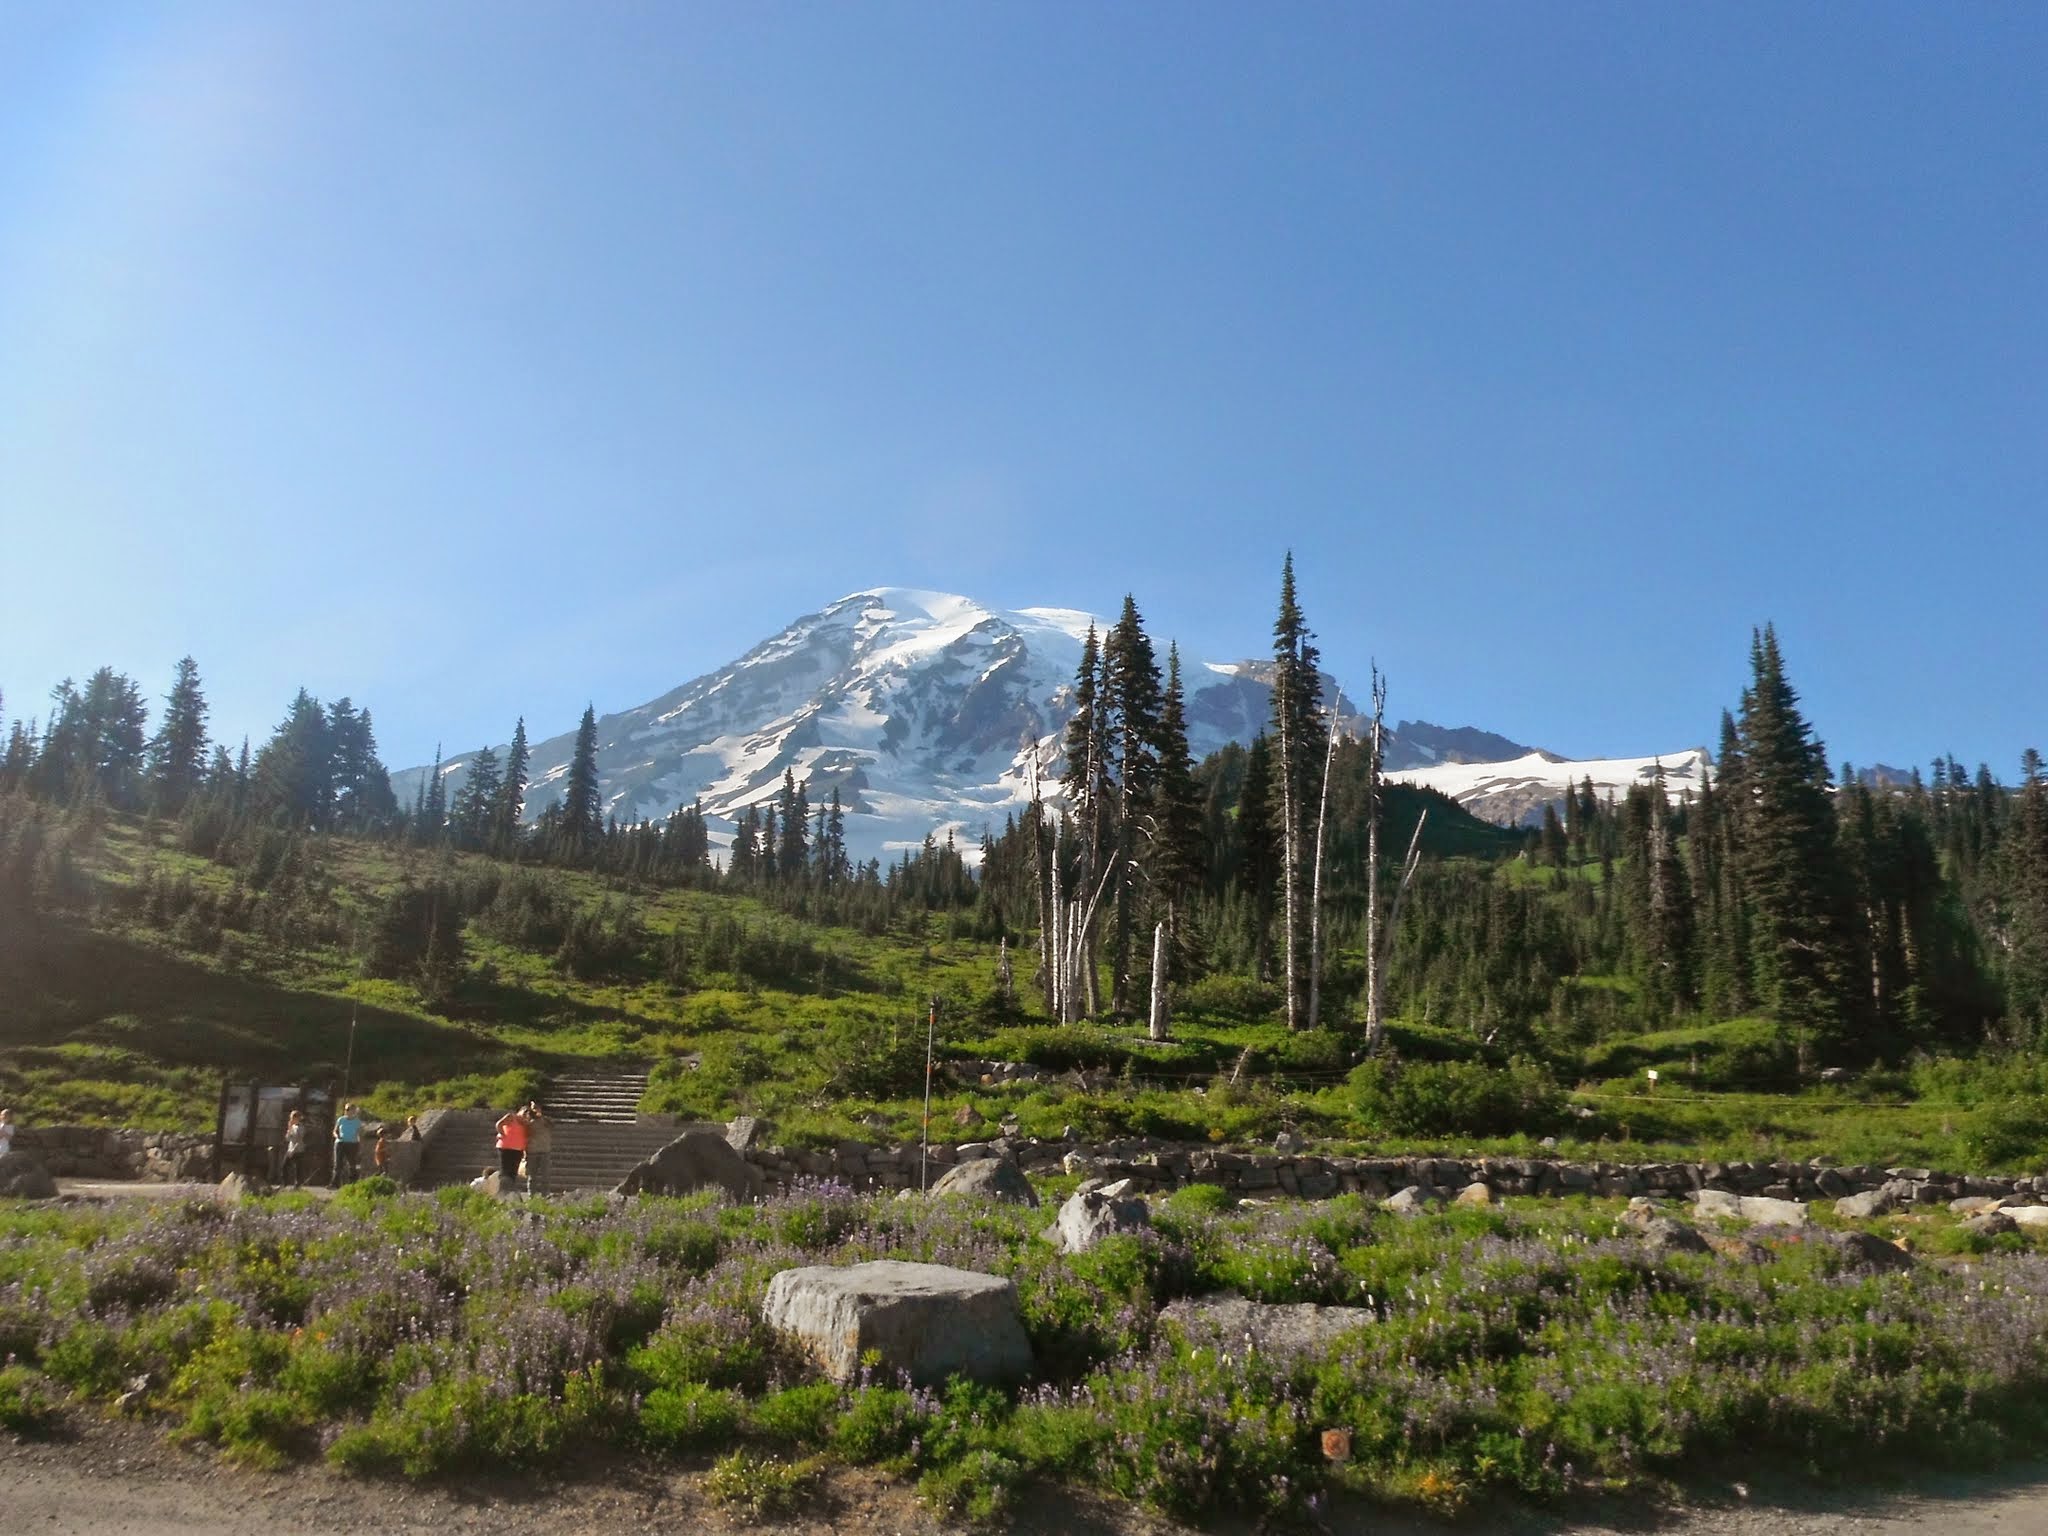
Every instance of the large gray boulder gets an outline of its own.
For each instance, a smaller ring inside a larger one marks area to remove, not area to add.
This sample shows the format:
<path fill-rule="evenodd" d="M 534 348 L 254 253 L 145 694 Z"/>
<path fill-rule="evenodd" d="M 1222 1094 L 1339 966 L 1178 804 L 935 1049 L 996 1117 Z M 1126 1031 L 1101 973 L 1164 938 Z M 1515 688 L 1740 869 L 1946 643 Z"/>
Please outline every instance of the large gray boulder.
<path fill-rule="evenodd" d="M 1410 1185 L 1382 1201 L 1380 1206 L 1386 1210 L 1404 1215 L 1418 1214 L 1433 1204 L 1440 1204 L 1443 1200 L 1443 1194 L 1432 1186 Z"/>
<path fill-rule="evenodd" d="M 1695 1228 L 1673 1217 L 1644 1197 L 1635 1197 L 1620 1218 L 1622 1225 L 1638 1232 L 1652 1255 L 1661 1257 L 1673 1253 L 1706 1253 L 1710 1251 L 1709 1243 Z"/>
<path fill-rule="evenodd" d="M 1063 1204 L 1053 1224 L 1042 1234 L 1057 1247 L 1069 1254 L 1085 1252 L 1107 1236 L 1143 1234 L 1151 1230 L 1149 1207 L 1143 1199 L 1124 1196 L 1120 1191 L 1125 1181 L 1119 1181 L 1116 1194 L 1107 1189 L 1078 1192 Z"/>
<path fill-rule="evenodd" d="M 2048 1227 L 2048 1205 L 2035 1205 L 2031 1206 L 2005 1206 L 2003 1213 L 2019 1227 L 2028 1228 Z"/>
<path fill-rule="evenodd" d="M 41 1160 L 24 1151 L 12 1151 L 0 1156 L 0 1195 L 31 1199 L 56 1198 L 58 1191 L 54 1181 Z"/>
<path fill-rule="evenodd" d="M 884 1371 L 902 1371 L 919 1383 L 939 1384 L 955 1373 L 991 1383 L 1021 1380 L 1032 1372 L 1032 1353 L 1020 1319 L 1015 1283 L 1006 1278 L 943 1266 L 886 1260 L 844 1267 L 816 1266 L 783 1271 L 771 1278 L 763 1308 L 763 1321 L 800 1339 L 834 1380 L 847 1383 L 860 1372 L 864 1354 L 874 1350 Z"/>
<path fill-rule="evenodd" d="M 962 1196 L 975 1197 L 1036 1208 L 1040 1203 L 1039 1197 L 1026 1176 L 1014 1161 L 1001 1157 L 981 1157 L 954 1166 L 930 1188 L 931 1196 Z"/>
<path fill-rule="evenodd" d="M 1842 1197 L 1835 1202 L 1835 1214 L 1847 1219 L 1866 1220 L 1889 1214 L 1914 1203 L 1914 1187 L 1905 1181 L 1891 1180 L 1876 1189 Z"/>
<path fill-rule="evenodd" d="M 1870 1232 L 1853 1231 L 1822 1232 L 1822 1240 L 1840 1256 L 1847 1267 L 1882 1272 L 1901 1272 L 1913 1270 L 1917 1264 L 1912 1255 Z"/>
<path fill-rule="evenodd" d="M 1370 1309 L 1308 1304 L 1264 1304 L 1233 1296 L 1178 1300 L 1163 1308 L 1159 1320 L 1179 1326 L 1192 1343 L 1210 1343 L 1224 1350 L 1250 1350 L 1277 1358 L 1298 1359 L 1325 1353 L 1337 1340 L 1377 1321 Z"/>
<path fill-rule="evenodd" d="M 685 1133 L 633 1168 L 615 1190 L 621 1194 L 685 1194 L 707 1187 L 720 1187 L 736 1200 L 749 1201 L 762 1194 L 764 1175 L 736 1151 L 721 1134 L 700 1130 Z"/>
<path fill-rule="evenodd" d="M 1696 1211 L 1700 1216 L 1726 1217 L 1742 1221 L 1752 1226 L 1766 1225 L 1802 1228 L 1808 1221 L 1808 1207 L 1802 1202 L 1763 1196 L 1737 1195 L 1710 1189 L 1702 1189 L 1695 1192 Z"/>

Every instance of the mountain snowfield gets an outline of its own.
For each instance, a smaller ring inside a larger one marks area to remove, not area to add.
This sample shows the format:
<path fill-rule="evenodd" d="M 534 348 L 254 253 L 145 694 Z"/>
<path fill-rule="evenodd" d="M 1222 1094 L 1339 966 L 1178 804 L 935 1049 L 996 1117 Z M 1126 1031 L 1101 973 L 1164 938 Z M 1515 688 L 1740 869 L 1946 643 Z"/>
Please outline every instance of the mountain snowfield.
<path fill-rule="evenodd" d="M 1568 788 L 1575 788 L 1590 778 L 1597 798 L 1605 799 L 1610 792 L 1619 801 L 1633 785 L 1652 783 L 1660 767 L 1664 775 L 1667 794 L 1674 803 L 1697 790 L 1711 759 L 1703 747 L 1654 757 L 1565 761 L 1545 752 L 1532 752 L 1509 761 L 1478 763 L 1444 763 L 1404 769 L 1389 768 L 1387 778 L 1437 790 L 1484 819 L 1505 824 L 1527 824 L 1540 820 L 1543 805 L 1559 802 Z"/>
<path fill-rule="evenodd" d="M 961 596 L 892 587 L 857 592 L 794 622 L 729 665 L 632 709 L 598 718 L 598 764 L 606 813 L 623 823 L 655 819 L 700 800 L 720 844 L 748 805 L 774 798 L 787 770 L 804 783 L 814 809 L 839 789 L 850 854 L 884 859 L 950 833 L 972 859 L 983 831 L 996 832 L 1029 802 L 1030 763 L 1036 751 L 1048 798 L 1057 796 L 1057 762 L 1086 631 L 1110 627 L 1101 617 L 1059 607 L 996 611 Z M 1558 795 L 1590 772 L 1597 786 L 1627 785 L 1651 759 L 1590 763 L 1568 762 L 1487 732 L 1402 721 L 1387 743 L 1389 774 L 1435 785 L 1491 820 L 1521 820 Z M 1231 741 L 1248 742 L 1269 716 L 1270 662 L 1184 663 L 1190 743 L 1197 760 Z M 560 800 L 574 741 L 574 729 L 533 743 L 526 815 L 529 821 Z M 1666 757 L 1674 794 L 1698 771 L 1704 752 Z M 1344 728 L 1361 728 L 1351 697 L 1326 678 L 1326 696 L 1339 698 Z M 451 798 L 468 770 L 466 755 L 440 765 Z M 411 799 L 427 768 L 393 776 L 402 801 Z"/>

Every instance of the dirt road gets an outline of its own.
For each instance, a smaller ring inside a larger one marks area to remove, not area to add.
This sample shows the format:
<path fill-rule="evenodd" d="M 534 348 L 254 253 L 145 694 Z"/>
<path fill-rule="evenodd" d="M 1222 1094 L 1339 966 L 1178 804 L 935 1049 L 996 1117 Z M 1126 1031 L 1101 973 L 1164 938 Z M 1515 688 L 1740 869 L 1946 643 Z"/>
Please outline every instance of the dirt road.
<path fill-rule="evenodd" d="M 426 1487 L 348 1479 L 320 1467 L 263 1475 L 224 1465 L 208 1451 L 171 1447 L 147 1426 L 93 1423 L 66 1440 L 17 1442 L 0 1435 L 0 1528 L 13 1536 L 358 1536 L 362 1532 L 546 1532 L 550 1536 L 620 1536 L 635 1531 L 719 1532 L 749 1529 L 773 1536 L 935 1536 L 943 1529 L 902 1485 L 862 1472 L 836 1472 L 815 1509 L 796 1521 L 749 1527 L 704 1501 L 692 1473 L 627 1461 L 580 1469 L 575 1477 L 533 1475 L 470 1479 Z M 1804 1536 L 1900 1536 L 1931 1531 L 1946 1536 L 2048 1536 L 2048 1465 L 1997 1477 L 1923 1479 L 1908 1489 L 1864 1495 L 1790 1488 L 1708 1491 L 1691 1507 L 1613 1506 L 1590 1518 L 1518 1510 L 1482 1513 L 1453 1526 L 1366 1509 L 1338 1519 L 1331 1536 Z M 1025 1536 L 1185 1536 L 1185 1529 L 1115 1502 L 1033 1491 L 1015 1527 Z M 1247 1528 L 1233 1521 L 1218 1528 L 1242 1536 Z"/>

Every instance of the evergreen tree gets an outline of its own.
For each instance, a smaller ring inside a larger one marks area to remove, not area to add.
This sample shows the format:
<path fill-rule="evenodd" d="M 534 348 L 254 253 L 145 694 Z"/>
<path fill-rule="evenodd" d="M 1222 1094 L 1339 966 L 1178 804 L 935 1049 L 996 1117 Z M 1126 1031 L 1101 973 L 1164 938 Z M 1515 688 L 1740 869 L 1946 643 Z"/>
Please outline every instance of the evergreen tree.
<path fill-rule="evenodd" d="M 1205 867 L 1204 808 L 1194 775 L 1187 735 L 1183 681 L 1177 645 L 1170 645 L 1165 693 L 1160 713 L 1157 743 L 1156 833 L 1151 848 L 1152 881 L 1166 906 L 1170 954 L 1178 971 L 1184 972 L 1188 961 L 1183 920 L 1186 904 L 1201 882 Z"/>
<path fill-rule="evenodd" d="M 397 819 L 398 809 L 388 772 L 379 757 L 369 710 L 357 710 L 345 696 L 328 708 L 328 723 L 333 785 L 332 825 L 362 832 L 383 828 Z"/>
<path fill-rule="evenodd" d="M 809 817 L 804 789 L 794 781 L 793 769 L 786 768 L 779 799 L 779 836 L 776 860 L 778 869 L 786 881 L 795 882 L 800 880 L 808 864 L 807 834 Z"/>
<path fill-rule="evenodd" d="M 1744 693 L 1739 719 L 1741 813 L 1739 817 L 1744 885 L 1757 918 L 1752 955 L 1759 996 L 1790 1034 L 1804 1068 L 1818 1051 L 1838 1050 L 1847 1043 L 1843 991 L 1844 959 L 1839 911 L 1841 886 L 1825 752 L 1798 708 L 1798 696 L 1787 679 L 1774 630 L 1768 625 L 1752 638 L 1752 686 Z"/>
<path fill-rule="evenodd" d="M 2022 780 L 2013 810 L 2011 828 L 2003 843 L 2007 944 L 2006 990 L 2008 1014 L 2018 1038 L 2037 1046 L 2048 1039 L 2048 786 L 2040 753 L 2030 748 L 2022 758 Z"/>
<path fill-rule="evenodd" d="M 448 816 L 445 775 L 443 769 L 442 744 L 437 742 L 435 750 L 433 767 L 425 785 L 417 835 L 420 841 L 427 844 L 438 844 L 446 837 L 448 829 Z"/>
<path fill-rule="evenodd" d="M 1271 930 L 1276 900 L 1281 853 L 1277 843 L 1278 814 L 1275 803 L 1274 778 L 1270 737 L 1260 732 L 1247 750 L 1242 788 L 1235 821 L 1237 848 L 1236 861 L 1250 906 L 1251 940 L 1254 973 L 1262 980 L 1272 975 Z"/>
<path fill-rule="evenodd" d="M 149 775 L 152 805 L 160 815 L 177 816 L 201 783 L 205 767 L 207 740 L 205 722 L 209 707 L 201 689 L 196 662 L 188 655 L 178 662 L 171 692 L 167 695 L 164 714 L 149 750 Z"/>
<path fill-rule="evenodd" d="M 298 828 L 324 828 L 333 804 L 333 761 L 327 717 L 318 700 L 302 687 L 297 693 L 287 715 L 255 759 L 248 790 L 255 813 L 270 821 Z"/>
<path fill-rule="evenodd" d="M 486 745 L 478 751 L 470 763 L 464 782 L 454 798 L 451 814 L 457 842 L 466 847 L 484 848 L 490 845 L 501 787 L 501 773 L 496 753 Z"/>
<path fill-rule="evenodd" d="M 529 773 L 530 757 L 524 722 L 522 716 L 516 724 L 503 769 L 496 800 L 493 806 L 491 845 L 495 852 L 508 853 L 516 846 Z"/>
<path fill-rule="evenodd" d="M 561 834 L 570 858 L 581 858 L 593 854 L 602 838 L 604 827 L 601 807 L 597 758 L 597 732 L 593 706 L 587 706 L 578 727 L 571 760 L 566 777 L 562 807 Z"/>
<path fill-rule="evenodd" d="M 1283 972 L 1286 1020 L 1291 1030 L 1303 1025 L 1307 986 L 1310 859 L 1323 759 L 1321 751 L 1319 655 L 1297 601 L 1291 553 L 1284 560 L 1280 604 L 1274 627 L 1274 677 L 1271 704 L 1279 823 Z"/>
<path fill-rule="evenodd" d="M 1112 1011 L 1127 1018 L 1134 1010 L 1132 971 L 1134 933 L 1141 895 L 1139 880 L 1139 842 L 1148 829 L 1155 830 L 1154 814 L 1158 785 L 1158 744 L 1161 702 L 1160 679 L 1156 658 L 1132 595 L 1126 595 L 1120 616 L 1103 646 L 1102 681 L 1104 732 L 1114 789 L 1111 829 L 1116 866 L 1115 885 Z"/>

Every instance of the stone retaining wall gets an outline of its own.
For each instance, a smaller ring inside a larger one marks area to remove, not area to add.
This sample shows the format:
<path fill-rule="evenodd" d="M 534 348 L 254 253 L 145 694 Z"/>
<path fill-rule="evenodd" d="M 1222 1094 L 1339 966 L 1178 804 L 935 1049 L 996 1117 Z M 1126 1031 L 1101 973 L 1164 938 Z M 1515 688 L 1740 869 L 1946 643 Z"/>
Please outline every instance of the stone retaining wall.
<path fill-rule="evenodd" d="M 213 1136 L 206 1134 L 74 1126 L 25 1126 L 18 1128 L 13 1148 L 34 1155 L 54 1177 L 145 1180 L 163 1182 L 212 1178 Z"/>
<path fill-rule="evenodd" d="M 1097 1144 L 1009 1140 L 930 1147 L 929 1182 L 960 1161 L 991 1154 L 1012 1156 L 1029 1175 L 1130 1178 L 1141 1191 L 1168 1191 L 1192 1184 L 1216 1184 L 1241 1197 L 1325 1198 L 1350 1191 L 1382 1199 L 1414 1184 L 1453 1191 L 1477 1180 L 1501 1195 L 1687 1196 L 1701 1188 L 1797 1200 L 1834 1199 L 1903 1179 L 1919 1203 L 1938 1204 L 1965 1195 L 2048 1196 L 2048 1176 L 1969 1176 L 1926 1169 L 1773 1162 L 1687 1162 L 1636 1164 L 1521 1158 L 1349 1157 L 1306 1152 L 1238 1152 L 1142 1137 Z M 65 1126 L 24 1126 L 13 1144 L 41 1160 L 53 1176 L 165 1181 L 211 1178 L 212 1137 L 202 1134 Z M 805 1178 L 837 1180 L 859 1189 L 913 1189 L 919 1186 L 919 1148 L 848 1141 L 828 1150 L 749 1147 L 741 1154 L 777 1186 Z M 417 1157 L 419 1144 L 394 1144 L 393 1152 Z M 439 1116 L 421 1116 L 431 1133 Z"/>
<path fill-rule="evenodd" d="M 1700 1187 L 1796 1200 L 1830 1199 L 1875 1188 L 1895 1179 L 1908 1182 L 1918 1202 L 1935 1205 L 1963 1195 L 2048 1195 L 2048 1177 L 1968 1176 L 1924 1169 L 1772 1162 L 1702 1162 L 1634 1164 L 1519 1158 L 1350 1157 L 1305 1153 L 1242 1153 L 1141 1137 L 1095 1145 L 1010 1140 L 930 1148 L 930 1181 L 964 1157 L 1007 1153 L 1030 1174 L 1132 1179 L 1140 1190 L 1161 1191 L 1202 1183 L 1218 1185 L 1240 1196 L 1324 1198 L 1349 1191 L 1382 1198 L 1412 1185 L 1452 1190 L 1483 1181 L 1498 1195 L 1688 1196 Z M 776 1185 L 804 1177 L 835 1179 L 861 1189 L 915 1189 L 919 1183 L 919 1148 L 846 1142 L 830 1150 L 754 1148 L 744 1154 Z"/>

